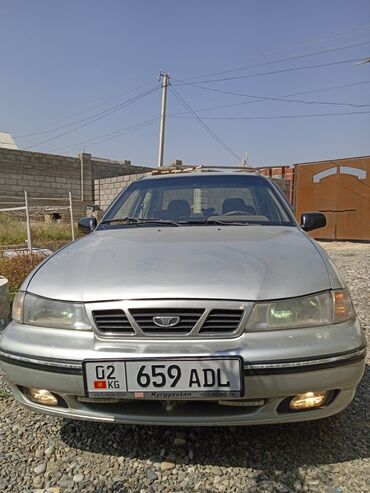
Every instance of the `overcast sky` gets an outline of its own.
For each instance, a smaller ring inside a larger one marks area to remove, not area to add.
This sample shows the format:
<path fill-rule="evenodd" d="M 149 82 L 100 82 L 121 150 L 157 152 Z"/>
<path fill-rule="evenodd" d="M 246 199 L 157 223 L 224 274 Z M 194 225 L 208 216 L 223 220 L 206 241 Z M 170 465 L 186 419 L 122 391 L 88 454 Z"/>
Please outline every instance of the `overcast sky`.
<path fill-rule="evenodd" d="M 356 66 L 356 60 L 370 57 L 370 0 L 279 0 L 104 0 L 0 0 L 0 130 L 11 132 L 19 148 L 52 153 L 74 155 L 85 150 L 97 156 L 115 159 L 129 159 L 135 164 L 155 166 L 157 162 L 161 92 L 158 77 L 160 69 L 170 74 L 172 86 L 169 91 L 165 162 L 180 158 L 186 163 L 237 164 L 247 151 L 250 164 L 257 165 L 287 164 L 370 154 L 370 63 Z"/>

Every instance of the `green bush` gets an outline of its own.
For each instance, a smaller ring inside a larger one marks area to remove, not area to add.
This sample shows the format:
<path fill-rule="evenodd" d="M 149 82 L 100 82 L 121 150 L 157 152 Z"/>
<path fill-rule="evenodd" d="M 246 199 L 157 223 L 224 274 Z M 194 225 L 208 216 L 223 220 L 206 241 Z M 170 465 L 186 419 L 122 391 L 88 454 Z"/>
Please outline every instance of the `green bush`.
<path fill-rule="evenodd" d="M 24 280 L 34 267 L 35 267 L 46 257 L 38 253 L 28 253 L 24 252 L 12 257 L 7 257 L 0 255 L 0 274 L 8 279 L 11 297 L 12 299 Z"/>
<path fill-rule="evenodd" d="M 5 256 L 0 249 L 0 274 L 9 280 L 11 297 L 13 297 L 28 274 L 37 265 L 46 257 L 36 251 L 31 254 L 26 251 L 18 254 L 12 257 Z M 70 224 L 37 222 L 33 220 L 31 223 L 32 246 L 35 247 L 47 248 L 54 251 L 71 241 L 71 233 Z M 10 216 L 0 213 L 0 246 L 9 248 L 14 247 L 26 249 L 27 234 L 26 229 L 26 224 L 23 219 Z"/>

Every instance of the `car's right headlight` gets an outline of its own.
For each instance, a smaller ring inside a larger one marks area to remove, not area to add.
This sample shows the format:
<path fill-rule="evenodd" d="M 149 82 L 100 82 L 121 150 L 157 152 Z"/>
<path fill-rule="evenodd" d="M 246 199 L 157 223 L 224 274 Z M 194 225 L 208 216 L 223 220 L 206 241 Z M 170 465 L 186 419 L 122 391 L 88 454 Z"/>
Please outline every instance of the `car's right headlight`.
<path fill-rule="evenodd" d="M 16 322 L 21 323 L 46 327 L 55 328 L 81 330 L 91 330 L 91 325 L 87 316 L 84 304 L 80 303 L 75 303 L 49 299 L 41 297 L 28 293 L 18 292 L 13 303 L 13 318 Z"/>
<path fill-rule="evenodd" d="M 268 330 L 307 327 L 333 324 L 347 321 L 355 316 L 350 296 L 347 290 L 341 289 L 342 290 L 327 291 L 322 293 L 301 297 L 268 302 L 256 303 L 247 323 L 246 330 Z"/>

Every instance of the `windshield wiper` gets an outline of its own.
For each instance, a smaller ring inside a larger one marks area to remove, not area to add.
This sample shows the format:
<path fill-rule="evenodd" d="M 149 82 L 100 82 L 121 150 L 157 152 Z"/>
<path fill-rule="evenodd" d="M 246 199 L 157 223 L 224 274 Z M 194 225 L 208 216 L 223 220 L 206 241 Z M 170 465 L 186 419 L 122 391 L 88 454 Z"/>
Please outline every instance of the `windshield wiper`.
<path fill-rule="evenodd" d="M 180 226 L 180 224 L 176 222 L 171 220 L 153 219 L 150 218 L 146 219 L 142 218 L 126 217 L 125 218 L 121 218 L 107 219 L 100 222 L 100 224 L 121 223 L 140 225 L 143 224 L 160 224 L 176 226 Z"/>
<path fill-rule="evenodd" d="M 247 225 L 251 224 L 247 222 L 233 221 L 223 221 L 219 219 L 215 219 L 211 218 L 213 219 L 197 220 L 192 220 L 180 221 L 180 225 L 184 224 L 193 225 L 210 225 L 214 224 L 221 225 Z"/>
<path fill-rule="evenodd" d="M 229 221 L 223 221 L 219 219 L 207 219 L 205 222 L 205 223 L 210 224 L 228 225 L 233 225 L 238 224 L 238 225 L 242 224 L 246 224 L 244 223 Z"/>

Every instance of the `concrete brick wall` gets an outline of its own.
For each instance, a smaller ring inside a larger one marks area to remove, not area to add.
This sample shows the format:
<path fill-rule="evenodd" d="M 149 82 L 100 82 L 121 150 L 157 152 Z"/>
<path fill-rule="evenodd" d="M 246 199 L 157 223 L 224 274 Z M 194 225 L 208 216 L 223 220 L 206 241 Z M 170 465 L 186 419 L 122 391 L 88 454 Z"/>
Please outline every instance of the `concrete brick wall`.
<path fill-rule="evenodd" d="M 94 179 L 101 179 L 113 177 L 118 177 L 129 174 L 143 173 L 148 171 L 151 168 L 139 166 L 133 166 L 130 161 L 118 161 L 108 160 L 91 157 L 90 159 L 92 168 L 92 172 Z"/>
<path fill-rule="evenodd" d="M 143 173 L 120 176 L 96 180 L 94 180 L 94 198 L 95 204 L 99 205 L 104 212 L 110 204 L 119 193 L 126 188 L 131 183 L 147 175 L 151 175 L 151 172 L 143 172 Z"/>
<path fill-rule="evenodd" d="M 86 204 L 94 202 L 94 179 L 105 178 L 142 172 L 150 168 L 132 166 L 130 161 L 112 161 L 93 157 L 89 154 L 82 154 L 77 157 L 71 157 L 27 151 L 0 148 L 0 208 L 10 207 L 18 205 L 17 203 L 12 204 L 10 197 L 23 197 L 25 189 L 27 191 L 31 199 L 35 197 L 51 197 L 50 203 L 55 205 L 59 202 L 52 202 L 52 198 L 66 198 L 70 190 L 76 207 L 75 215 L 79 216 L 84 211 Z M 43 205 L 49 205 L 44 200 Z"/>
<path fill-rule="evenodd" d="M 0 201 L 2 195 L 21 195 L 25 189 L 31 194 L 42 196 L 52 196 L 61 197 L 67 190 L 71 191 L 74 197 L 79 197 L 80 191 L 80 160 L 76 158 L 24 151 L 4 149 L 0 149 Z"/>

